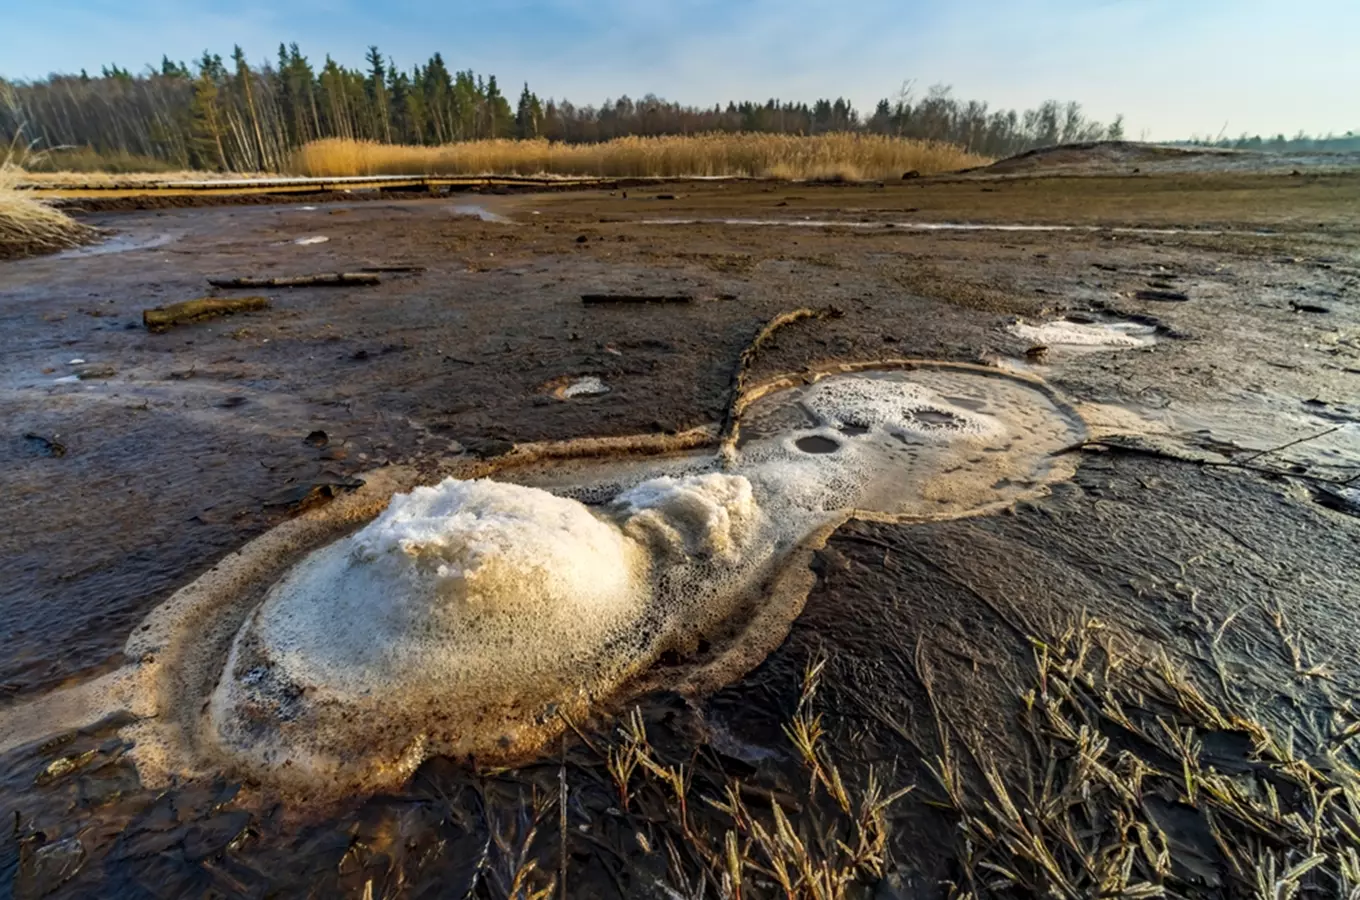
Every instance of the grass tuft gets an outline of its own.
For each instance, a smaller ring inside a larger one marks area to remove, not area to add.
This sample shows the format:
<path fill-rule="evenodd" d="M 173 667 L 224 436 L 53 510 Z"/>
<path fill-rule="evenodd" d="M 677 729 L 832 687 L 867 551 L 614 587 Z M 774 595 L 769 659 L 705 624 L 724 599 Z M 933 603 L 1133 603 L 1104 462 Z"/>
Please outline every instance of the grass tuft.
<path fill-rule="evenodd" d="M 0 164 L 0 259 L 55 251 L 72 247 L 88 242 L 94 234 L 93 230 L 81 224 L 63 212 L 50 206 L 18 187 L 24 173 L 21 169 L 10 163 Z"/>

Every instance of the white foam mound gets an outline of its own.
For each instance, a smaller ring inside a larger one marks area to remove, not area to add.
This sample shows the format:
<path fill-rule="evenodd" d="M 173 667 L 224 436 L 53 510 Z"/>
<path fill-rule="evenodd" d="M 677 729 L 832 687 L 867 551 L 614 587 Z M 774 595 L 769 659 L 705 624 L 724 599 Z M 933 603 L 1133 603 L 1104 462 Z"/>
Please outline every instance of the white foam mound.
<path fill-rule="evenodd" d="M 749 545 L 760 519 L 748 481 L 742 476 L 711 474 L 688 478 L 662 478 L 639 485 L 599 514 L 581 503 L 539 489 L 487 480 L 445 482 L 394 497 L 385 513 L 357 533 L 311 555 L 275 586 L 235 641 L 226 670 L 209 706 L 213 732 L 226 751 L 262 768 L 290 767 L 296 775 L 357 779 L 414 765 L 431 753 L 470 753 L 487 746 L 489 718 L 493 740 L 513 745 L 519 729 L 554 702 L 605 690 L 643 658 L 657 631 L 658 609 L 670 615 L 689 592 L 657 587 L 653 560 L 718 579 Z"/>
<path fill-rule="evenodd" d="M 551 626 L 566 646 L 585 644 L 638 615 L 645 599 L 648 563 L 640 549 L 615 525 L 595 516 L 582 504 L 530 488 L 486 480 L 464 481 L 450 479 L 435 487 L 422 487 L 395 497 L 383 515 L 352 537 L 312 555 L 273 590 L 256 618 L 265 649 L 298 679 L 325 685 L 328 691 L 365 690 L 376 679 L 409 679 L 431 687 L 451 686 L 477 676 L 477 670 L 503 664 L 518 635 L 532 643 L 535 628 Z M 537 654 L 513 664 L 535 670 L 543 658 Z M 489 635 L 501 649 L 491 656 L 481 652 Z"/>
<path fill-rule="evenodd" d="M 1154 328 L 1127 322 L 1099 323 L 1081 323 L 1062 320 L 1036 325 L 1020 323 L 1009 326 L 1009 330 L 1018 337 L 1037 344 L 1095 348 L 1104 347 L 1128 348 L 1148 346 L 1154 342 Z"/>
<path fill-rule="evenodd" d="M 625 530 L 630 536 L 660 552 L 669 560 L 714 558 L 734 562 L 750 541 L 760 518 L 750 483 L 745 477 L 715 474 L 682 478 L 665 476 L 647 481 L 620 495 L 612 504 L 626 519 Z"/>

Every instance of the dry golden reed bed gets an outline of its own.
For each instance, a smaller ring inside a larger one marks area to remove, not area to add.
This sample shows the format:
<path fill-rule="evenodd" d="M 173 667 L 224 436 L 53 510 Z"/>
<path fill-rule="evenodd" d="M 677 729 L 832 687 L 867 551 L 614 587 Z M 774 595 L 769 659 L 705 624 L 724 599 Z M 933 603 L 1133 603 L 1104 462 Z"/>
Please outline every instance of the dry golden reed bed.
<path fill-rule="evenodd" d="M 837 134 L 806 136 L 759 134 L 709 134 L 686 136 L 620 138 L 600 144 L 565 144 L 539 140 L 488 140 L 427 147 L 328 138 L 307 144 L 295 154 L 292 166 L 294 174 L 326 177 L 401 174 L 476 175 L 480 174 L 559 175 L 618 177 L 744 176 L 798 179 L 838 178 L 848 180 L 898 178 L 910 170 L 928 174 L 987 164 L 990 160 L 950 144 L 877 135 Z"/>
<path fill-rule="evenodd" d="M 16 187 L 24 174 L 21 169 L 7 163 L 0 166 L 0 259 L 68 248 L 86 242 L 91 234 L 91 229 Z"/>

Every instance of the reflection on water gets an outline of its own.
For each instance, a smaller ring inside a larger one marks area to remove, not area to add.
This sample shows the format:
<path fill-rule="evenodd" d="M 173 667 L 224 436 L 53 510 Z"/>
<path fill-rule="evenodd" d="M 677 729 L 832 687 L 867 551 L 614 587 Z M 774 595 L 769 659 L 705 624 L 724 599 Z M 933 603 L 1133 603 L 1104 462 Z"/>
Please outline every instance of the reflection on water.
<path fill-rule="evenodd" d="M 885 229 L 925 232 L 1069 232 L 1161 236 L 1188 234 L 1205 235 L 1222 235 L 1223 231 L 1208 229 L 1151 228 L 1060 224 L 1015 224 L 877 221 L 868 222 L 827 219 L 743 218 L 658 218 L 641 220 L 639 224 L 670 226 L 699 225 L 719 225 L 737 227 L 792 227 L 815 228 Z M 1243 234 L 1266 235 L 1275 232 L 1249 231 Z"/>
<path fill-rule="evenodd" d="M 152 249 L 166 245 L 174 239 L 173 235 L 162 233 L 150 235 L 136 236 L 121 234 L 114 235 L 99 243 L 63 251 L 51 258 L 58 260 L 63 260 L 106 255 L 141 250 Z"/>
<path fill-rule="evenodd" d="M 505 216 L 495 213 L 480 205 L 470 204 L 457 204 L 452 207 L 453 214 L 460 216 L 469 216 L 476 217 L 486 222 L 512 224 L 513 220 Z"/>

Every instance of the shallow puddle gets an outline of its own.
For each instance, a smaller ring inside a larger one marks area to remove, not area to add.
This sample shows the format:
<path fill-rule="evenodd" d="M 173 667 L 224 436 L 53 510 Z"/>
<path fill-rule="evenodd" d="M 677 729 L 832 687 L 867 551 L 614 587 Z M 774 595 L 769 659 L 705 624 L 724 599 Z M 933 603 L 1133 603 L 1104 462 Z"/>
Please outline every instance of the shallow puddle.
<path fill-rule="evenodd" d="M 55 260 L 66 260 L 108 255 L 141 250 L 153 249 L 166 245 L 175 239 L 173 235 L 163 233 L 139 236 L 120 234 L 112 236 L 96 244 L 66 250 L 51 257 Z"/>
<path fill-rule="evenodd" d="M 852 221 L 828 219 L 746 218 L 656 218 L 641 220 L 641 224 L 669 226 L 700 225 L 717 225 L 737 227 L 772 227 L 882 229 L 923 232 L 1083 233 L 1102 233 L 1140 236 L 1167 236 L 1189 234 L 1214 236 L 1226 233 L 1220 230 L 1163 228 L 1117 227 L 1065 224 L 1017 224 L 895 221 Z M 1263 236 L 1273 232 L 1251 231 L 1241 233 Z"/>
<path fill-rule="evenodd" d="M 509 217 L 490 211 L 484 206 L 472 204 L 457 204 L 452 207 L 453 214 L 459 216 L 475 217 L 487 222 L 509 224 L 514 222 Z"/>

